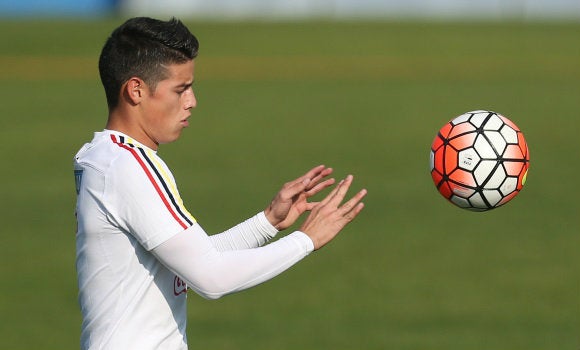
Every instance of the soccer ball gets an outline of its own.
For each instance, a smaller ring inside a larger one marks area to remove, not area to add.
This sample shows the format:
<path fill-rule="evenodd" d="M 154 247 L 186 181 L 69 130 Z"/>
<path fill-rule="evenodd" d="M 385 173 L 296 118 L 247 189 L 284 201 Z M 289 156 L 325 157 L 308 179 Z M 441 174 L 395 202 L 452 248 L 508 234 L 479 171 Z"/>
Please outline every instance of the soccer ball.
<path fill-rule="evenodd" d="M 485 211 L 499 207 L 514 198 L 524 186 L 529 166 L 529 150 L 523 134 L 517 126 L 506 117 L 492 111 L 478 110 L 465 113 L 453 119 L 440 129 L 431 146 L 430 159 L 430 166 L 432 179 L 440 194 L 458 207 L 474 211 Z"/>

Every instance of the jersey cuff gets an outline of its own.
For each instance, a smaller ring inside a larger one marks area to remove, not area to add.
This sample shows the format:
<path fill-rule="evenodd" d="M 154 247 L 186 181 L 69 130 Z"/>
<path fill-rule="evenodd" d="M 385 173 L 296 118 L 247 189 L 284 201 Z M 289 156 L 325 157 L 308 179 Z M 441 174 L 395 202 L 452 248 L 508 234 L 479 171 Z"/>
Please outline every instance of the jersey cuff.
<path fill-rule="evenodd" d="M 269 221 L 265 215 L 265 214 L 264 210 L 255 216 L 256 220 L 256 225 L 258 229 L 272 238 L 279 232 Z"/>
<path fill-rule="evenodd" d="M 302 247 L 306 253 L 307 254 L 309 254 L 314 251 L 314 243 L 310 237 L 308 235 L 301 231 L 296 231 L 291 234 L 288 236 L 292 236 L 296 241 Z"/>

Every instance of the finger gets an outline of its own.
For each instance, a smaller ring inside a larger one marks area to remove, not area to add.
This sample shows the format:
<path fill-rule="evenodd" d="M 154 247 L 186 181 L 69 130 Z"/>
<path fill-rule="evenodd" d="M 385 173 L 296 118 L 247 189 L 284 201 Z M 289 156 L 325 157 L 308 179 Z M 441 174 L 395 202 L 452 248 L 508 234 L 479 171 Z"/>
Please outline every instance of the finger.
<path fill-rule="evenodd" d="M 306 186 L 306 195 L 309 197 L 313 196 L 320 192 L 324 189 L 334 184 L 336 180 L 333 178 L 324 181 L 320 183 L 309 189 L 310 185 Z"/>
<path fill-rule="evenodd" d="M 310 211 L 314 209 L 314 208 L 320 204 L 320 202 L 307 202 L 305 206 L 305 211 Z"/>
<path fill-rule="evenodd" d="M 360 202 L 350 211 L 346 214 L 344 215 L 344 219 L 348 222 L 349 222 L 355 219 L 364 208 L 364 203 Z"/>
<path fill-rule="evenodd" d="M 351 221 L 358 213 L 354 210 L 358 208 L 361 203 L 359 202 L 367 195 L 367 189 L 362 189 L 356 194 L 348 201 L 341 206 L 338 211 L 339 215 L 346 217 L 353 217 L 350 219 Z M 352 216 L 354 212 L 356 215 Z M 362 210 L 361 207 L 358 211 Z"/>
<path fill-rule="evenodd" d="M 345 180 L 341 180 L 320 202 L 321 207 L 322 206 L 325 205 L 335 196 L 338 191 L 339 187 L 341 186 L 344 181 Z"/>
<path fill-rule="evenodd" d="M 298 179 L 295 181 L 288 183 L 284 186 L 280 192 L 280 196 L 284 199 L 288 199 L 292 198 L 297 195 L 306 190 L 306 188 L 310 182 L 310 178 L 302 178 L 301 181 L 297 181 L 301 179 Z"/>
<path fill-rule="evenodd" d="M 341 180 L 329 194 L 321 201 L 321 205 L 325 205 L 330 204 L 337 207 L 344 198 L 353 179 L 351 175 L 348 175 L 345 179 Z"/>
<path fill-rule="evenodd" d="M 337 190 L 333 197 L 330 199 L 329 203 L 333 205 L 334 206 L 338 207 L 345 197 L 351 185 L 353 180 L 353 176 L 352 175 L 348 175 L 336 188 Z"/>
<path fill-rule="evenodd" d="M 312 187 L 316 184 L 311 182 L 315 181 L 319 181 L 321 177 L 319 174 L 323 173 L 328 169 L 324 165 L 320 165 L 313 168 L 303 175 L 294 180 L 290 181 L 285 184 L 284 188 L 293 188 L 296 186 L 301 186 L 302 184 L 306 184 L 302 190 L 307 189 L 308 184 L 313 184 L 309 187 Z"/>
<path fill-rule="evenodd" d="M 310 190 L 316 186 L 322 179 L 332 174 L 333 170 L 334 169 L 330 168 L 323 167 L 319 172 L 314 174 L 309 185 L 308 185 L 306 189 Z"/>
<path fill-rule="evenodd" d="M 324 165 L 321 165 L 317 166 L 308 171 L 308 172 L 301 177 L 305 178 L 308 178 L 312 180 L 319 176 L 322 173 L 327 169 Z"/>

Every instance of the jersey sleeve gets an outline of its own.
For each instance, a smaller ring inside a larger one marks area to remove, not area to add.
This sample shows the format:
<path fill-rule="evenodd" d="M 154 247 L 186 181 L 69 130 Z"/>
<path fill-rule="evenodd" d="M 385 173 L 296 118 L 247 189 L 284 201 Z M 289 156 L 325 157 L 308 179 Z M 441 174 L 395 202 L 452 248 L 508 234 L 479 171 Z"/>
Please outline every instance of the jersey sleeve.
<path fill-rule="evenodd" d="M 288 269 L 311 253 L 315 249 L 312 241 L 304 232 L 296 231 L 272 243 L 257 248 L 236 250 L 219 251 L 202 228 L 196 223 L 185 231 L 178 234 L 152 250 L 153 254 L 167 267 L 186 281 L 187 286 L 203 297 L 209 299 L 216 299 L 226 295 L 247 289 L 271 279 Z"/>
<path fill-rule="evenodd" d="M 109 219 L 135 237 L 146 250 L 151 250 L 174 235 L 188 228 L 196 221 L 184 206 L 176 186 L 173 176 L 165 164 L 153 151 L 124 144 L 122 154 L 111 165 L 106 177 L 105 190 L 105 198 L 108 208 Z"/>
<path fill-rule="evenodd" d="M 216 248 L 220 251 L 237 250 L 255 248 L 263 245 L 276 236 L 278 230 L 270 224 L 263 211 L 252 217 L 221 233 L 211 235 L 210 238 Z"/>

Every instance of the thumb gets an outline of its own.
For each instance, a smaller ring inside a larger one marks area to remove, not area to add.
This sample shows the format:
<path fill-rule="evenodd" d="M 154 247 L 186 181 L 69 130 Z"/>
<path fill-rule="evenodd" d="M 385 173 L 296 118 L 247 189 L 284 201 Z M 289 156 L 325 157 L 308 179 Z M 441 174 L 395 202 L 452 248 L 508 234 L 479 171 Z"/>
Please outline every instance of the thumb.
<path fill-rule="evenodd" d="M 298 179 L 291 183 L 287 183 L 279 193 L 278 195 L 281 200 L 285 202 L 293 198 L 305 190 L 311 181 L 312 180 L 308 178 L 301 180 Z"/>
<path fill-rule="evenodd" d="M 291 193 L 291 197 L 293 197 L 298 194 L 306 190 L 307 186 L 310 184 L 311 180 L 310 178 L 306 178 L 301 181 L 297 182 L 293 185 L 290 188 Z"/>
<path fill-rule="evenodd" d="M 295 188 L 294 196 L 306 190 L 307 189 L 309 184 L 311 183 L 312 179 L 307 177 L 308 178 L 306 178 L 299 182 Z"/>

